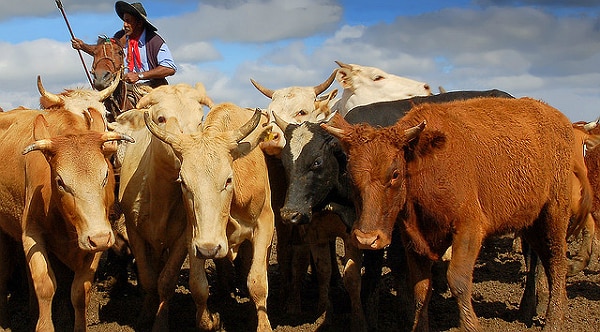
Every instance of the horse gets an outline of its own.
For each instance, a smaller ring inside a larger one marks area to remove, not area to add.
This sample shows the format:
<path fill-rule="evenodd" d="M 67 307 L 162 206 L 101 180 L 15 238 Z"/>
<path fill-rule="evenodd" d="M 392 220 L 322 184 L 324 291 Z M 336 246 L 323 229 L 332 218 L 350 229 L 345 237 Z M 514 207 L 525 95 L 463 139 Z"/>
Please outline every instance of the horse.
<path fill-rule="evenodd" d="M 114 122 L 119 114 L 130 109 L 134 108 L 138 100 L 149 91 L 150 87 L 126 84 L 123 80 L 124 74 L 124 50 L 123 46 L 124 40 L 119 40 L 114 38 L 110 38 L 105 35 L 101 35 L 93 49 L 93 62 L 91 72 L 93 79 L 93 85 L 95 89 L 101 90 L 107 87 L 115 79 L 119 79 L 120 83 L 110 97 L 105 100 L 105 106 L 108 112 L 107 119 L 110 122 Z"/>

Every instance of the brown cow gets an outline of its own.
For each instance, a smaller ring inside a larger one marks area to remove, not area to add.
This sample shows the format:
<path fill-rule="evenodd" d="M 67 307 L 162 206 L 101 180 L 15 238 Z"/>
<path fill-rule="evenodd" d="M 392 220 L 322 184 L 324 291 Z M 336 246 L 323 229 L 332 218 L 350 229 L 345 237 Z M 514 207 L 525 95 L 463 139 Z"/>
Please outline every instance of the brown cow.
<path fill-rule="evenodd" d="M 21 108 L 0 114 L 0 153 L 4 159 L 0 174 L 0 231 L 21 243 L 25 254 L 39 310 L 36 330 L 53 331 L 51 305 L 57 286 L 57 278 L 49 260 L 49 255 L 53 254 L 75 273 L 71 286 L 71 300 L 75 313 L 74 330 L 86 331 L 86 310 L 89 300 L 89 293 L 101 253 L 113 244 L 114 238 L 108 219 L 108 212 L 114 201 L 114 177 L 112 167 L 103 150 L 103 143 L 114 140 L 132 140 L 127 136 L 113 132 L 104 132 L 104 123 L 99 112 L 91 107 L 86 118 L 63 109 L 48 111 L 30 110 Z M 6 327 L 6 292 L 0 295 L 0 326 Z M 0 257 L 0 270 L 6 270 L 11 257 Z M 1 274 L 0 288 L 5 292 L 6 274 Z"/>
<path fill-rule="evenodd" d="M 407 255 L 416 311 L 413 330 L 428 330 L 428 304 L 431 294 L 431 262 L 440 258 L 451 244 L 453 251 L 447 274 L 449 287 L 458 304 L 461 330 L 474 331 L 481 330 L 471 302 L 473 268 L 483 240 L 490 235 L 519 231 L 537 253 L 548 273 L 550 297 L 546 318 L 545 330 L 562 331 L 566 298 L 566 238 L 571 206 L 571 174 L 573 167 L 573 130 L 569 121 L 562 113 L 544 103 L 529 98 L 513 99 L 483 98 L 439 104 L 425 104 L 416 106 L 393 126 L 378 129 L 365 125 L 352 126 L 339 116 L 329 125 L 322 125 L 340 140 L 348 156 L 348 171 L 356 187 L 359 217 L 352 231 L 360 248 L 381 249 L 390 243 L 393 226 L 398 218 Z M 579 214 L 576 223 L 582 223 L 586 216 Z M 592 195 L 586 191 L 583 196 Z"/>
<path fill-rule="evenodd" d="M 215 105 L 208 114 L 199 132 L 188 134 L 162 129 L 145 115 L 146 123 L 153 134 L 171 146 L 181 162 L 180 176 L 188 219 L 188 237 L 191 241 L 188 248 L 190 264 L 190 286 L 197 310 L 197 326 L 203 330 L 215 330 L 221 325 L 218 316 L 210 313 L 207 307 L 209 291 L 205 268 L 205 259 L 221 259 L 226 257 L 233 261 L 236 257 L 241 244 L 248 240 L 252 245 L 252 261 L 247 278 L 247 287 L 256 307 L 258 318 L 257 331 L 272 331 L 267 312 L 268 281 L 267 276 L 268 258 L 274 231 L 274 215 L 271 205 L 271 195 L 265 157 L 260 149 L 255 149 L 270 131 L 270 126 L 255 130 L 261 119 L 260 111 L 256 110 L 252 118 L 250 111 L 229 103 Z"/>

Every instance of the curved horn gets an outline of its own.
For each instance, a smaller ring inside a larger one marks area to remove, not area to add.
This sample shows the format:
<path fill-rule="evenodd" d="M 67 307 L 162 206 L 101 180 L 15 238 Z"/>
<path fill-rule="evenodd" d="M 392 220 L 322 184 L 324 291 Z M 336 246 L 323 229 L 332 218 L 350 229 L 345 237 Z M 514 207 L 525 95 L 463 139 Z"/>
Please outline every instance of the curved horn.
<path fill-rule="evenodd" d="M 24 155 L 32 151 L 38 150 L 43 151 L 44 151 L 48 150 L 52 148 L 52 141 L 48 139 L 41 139 L 43 140 L 38 140 L 28 146 L 23 150 L 22 154 Z"/>
<path fill-rule="evenodd" d="M 332 73 L 327 79 L 327 80 L 320 84 L 314 87 L 315 95 L 317 96 L 326 90 L 333 82 L 335 78 L 337 73 L 337 69 L 332 72 Z"/>
<path fill-rule="evenodd" d="M 345 134 L 345 130 L 340 128 L 338 128 L 326 123 L 323 123 L 319 125 L 321 126 L 321 127 L 333 136 L 341 140 L 341 139 Z"/>
<path fill-rule="evenodd" d="M 109 86 L 100 92 L 99 97 L 99 101 L 101 102 L 108 98 L 115 90 L 117 87 L 120 81 L 121 80 L 117 77 L 115 77 Z"/>
<path fill-rule="evenodd" d="M 269 98 L 272 99 L 272 98 L 274 91 L 265 87 L 264 87 L 257 82 L 255 81 L 251 78 L 250 80 L 253 85 L 262 93 Z"/>
<path fill-rule="evenodd" d="M 148 111 L 144 111 L 144 120 L 149 131 L 158 138 L 162 141 L 172 146 L 180 144 L 181 139 L 175 135 L 161 128 L 151 119 Z"/>
<path fill-rule="evenodd" d="M 260 121 L 261 116 L 261 112 L 260 109 L 256 108 L 252 117 L 252 118 L 243 125 L 238 129 L 238 134 L 235 140 L 239 143 L 242 140 L 252 132 L 258 125 Z"/>
<path fill-rule="evenodd" d="M 344 63 L 340 61 L 335 60 L 336 64 L 338 64 L 339 67 L 351 70 L 353 68 L 348 64 Z"/>
<path fill-rule="evenodd" d="M 214 106 L 214 101 L 213 103 L 212 99 L 207 96 L 203 96 L 199 99 L 199 103 L 208 107 L 211 108 Z"/>
<path fill-rule="evenodd" d="M 38 75 L 37 78 L 37 86 L 41 96 L 47 98 L 54 105 L 62 103 L 62 98 L 58 95 L 47 92 L 43 86 L 40 75 Z"/>
<path fill-rule="evenodd" d="M 426 125 L 426 121 L 424 119 L 421 123 L 416 126 L 409 128 L 404 131 L 407 141 L 411 141 L 415 138 L 422 132 Z"/>
<path fill-rule="evenodd" d="M 123 140 L 130 143 L 135 143 L 135 140 L 130 136 L 122 133 L 112 131 L 103 133 L 101 138 L 104 142 L 120 140 Z"/>
<path fill-rule="evenodd" d="M 598 120 L 595 121 L 586 123 L 583 127 L 584 129 L 585 130 L 589 132 L 591 130 L 597 127 L 598 125 Z"/>
<path fill-rule="evenodd" d="M 285 132 L 286 129 L 289 124 L 290 123 L 286 121 L 280 117 L 275 113 L 273 113 L 273 114 L 275 121 L 275 122 L 280 129 Z"/>

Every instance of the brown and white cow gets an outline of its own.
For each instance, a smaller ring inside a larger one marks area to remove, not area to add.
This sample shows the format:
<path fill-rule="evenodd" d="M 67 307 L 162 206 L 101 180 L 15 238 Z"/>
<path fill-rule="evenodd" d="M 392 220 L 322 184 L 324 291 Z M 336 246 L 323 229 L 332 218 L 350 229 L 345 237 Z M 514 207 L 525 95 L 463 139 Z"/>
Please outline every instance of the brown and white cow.
<path fill-rule="evenodd" d="M 190 264 L 190 286 L 197 310 L 197 326 L 203 330 L 214 330 L 220 326 L 219 316 L 209 313 L 207 306 L 209 291 L 205 268 L 205 260 L 227 258 L 233 261 L 241 244 L 248 240 L 252 245 L 252 261 L 247 278 L 247 287 L 256 307 L 258 318 L 257 331 L 272 331 L 267 312 L 268 283 L 267 276 L 268 258 L 274 231 L 274 215 L 271 206 L 271 195 L 265 158 L 261 150 L 255 147 L 267 136 L 271 126 L 255 130 L 261 121 L 264 125 L 267 120 L 258 110 L 253 113 L 230 103 L 223 103 L 212 107 L 198 133 L 184 134 L 177 130 L 164 130 L 146 117 L 146 123 L 152 133 L 171 146 L 181 162 L 180 178 L 189 225 L 188 236 L 191 240 L 188 249 Z"/>
<path fill-rule="evenodd" d="M 447 274 L 449 287 L 458 303 L 461 330 L 474 331 L 481 330 L 471 302 L 473 268 L 483 240 L 493 234 L 519 231 L 537 253 L 548 272 L 550 294 L 545 330 L 562 331 L 566 298 L 566 237 L 571 209 L 571 175 L 573 167 L 573 130 L 570 122 L 563 114 L 546 104 L 529 98 L 513 99 L 484 98 L 440 104 L 425 104 L 416 106 L 393 126 L 376 129 L 367 125 L 350 125 L 338 114 L 329 125 L 323 125 L 330 133 L 339 138 L 348 156 L 348 171 L 356 187 L 359 217 L 352 231 L 360 248 L 379 249 L 389 244 L 393 227 L 398 217 L 407 254 L 415 304 L 414 330 L 428 330 L 428 303 L 431 292 L 431 262 L 440 258 L 446 249 L 452 244 L 452 255 Z M 576 218 L 580 224 L 586 217 L 580 214 Z"/>
<path fill-rule="evenodd" d="M 139 281 L 146 294 L 138 322 L 141 329 L 168 330 L 168 319 L 169 301 L 173 296 L 181 267 L 187 254 L 186 228 L 187 222 L 182 191 L 179 180 L 180 162 L 172 148 L 154 136 L 147 128 L 144 121 L 144 112 L 148 112 L 154 121 L 162 126 L 174 128 L 185 133 L 195 133 L 201 124 L 204 113 L 203 106 L 213 103 L 204 93 L 204 87 L 199 83 L 194 87 L 183 83 L 173 85 L 166 85 L 154 89 L 140 100 L 137 107 L 118 116 L 114 129 L 128 134 L 136 140 L 136 144 L 127 144 L 120 147 L 125 152 L 117 151 L 120 162 L 120 174 L 119 201 L 124 214 L 129 243 L 136 261 Z"/>
<path fill-rule="evenodd" d="M 405 99 L 418 96 L 428 96 L 432 94 L 429 84 L 403 77 L 387 73 L 379 68 L 359 65 L 355 64 L 347 64 L 340 61 L 335 61 L 339 67 L 336 72 L 336 79 L 343 89 L 341 98 L 334 103 L 330 110 L 339 112 L 344 117 L 349 110 L 357 106 L 371 104 L 377 102 L 389 101 Z"/>
<path fill-rule="evenodd" d="M 108 213 L 114 199 L 114 176 L 112 167 L 103 150 L 103 143 L 115 140 L 133 140 L 125 135 L 114 132 L 105 132 L 101 114 L 93 108 L 89 109 L 85 118 L 64 109 L 41 111 L 20 108 L 0 114 L 0 153 L 4 159 L 0 175 L 0 231 L 22 244 L 39 309 L 39 315 L 36 326 L 37 331 L 53 331 L 52 306 L 58 278 L 49 259 L 53 254 L 75 274 L 70 288 L 71 300 L 75 312 L 74 331 L 86 331 L 86 308 L 89 302 L 89 293 L 101 253 L 112 245 L 115 239 L 108 218 Z M 0 295 L 0 327 L 6 328 L 6 292 Z M 0 257 L 0 271 L 9 270 L 5 264 L 10 264 L 10 257 Z M 6 274 L 0 273 L 0 288 L 5 292 Z"/>

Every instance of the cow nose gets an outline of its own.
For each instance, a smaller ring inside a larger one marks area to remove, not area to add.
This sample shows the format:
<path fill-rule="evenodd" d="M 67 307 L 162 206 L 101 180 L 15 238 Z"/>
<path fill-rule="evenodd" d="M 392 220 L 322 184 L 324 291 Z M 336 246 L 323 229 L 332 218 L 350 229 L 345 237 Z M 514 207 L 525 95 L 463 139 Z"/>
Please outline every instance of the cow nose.
<path fill-rule="evenodd" d="M 214 258 L 220 250 L 222 245 L 218 244 L 220 245 L 201 246 L 197 245 L 194 246 L 194 250 L 196 257 L 203 258 L 203 259 L 210 258 Z"/>
<path fill-rule="evenodd" d="M 280 212 L 281 218 L 282 216 L 282 221 L 287 224 L 299 225 L 302 224 L 308 224 L 310 220 L 310 219 L 307 215 L 297 211 L 293 211 L 288 209 L 282 208 Z"/>
<path fill-rule="evenodd" d="M 88 243 L 91 250 L 104 250 L 109 248 L 115 242 L 110 231 L 105 232 L 99 232 L 92 235 L 88 236 Z"/>

